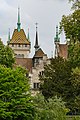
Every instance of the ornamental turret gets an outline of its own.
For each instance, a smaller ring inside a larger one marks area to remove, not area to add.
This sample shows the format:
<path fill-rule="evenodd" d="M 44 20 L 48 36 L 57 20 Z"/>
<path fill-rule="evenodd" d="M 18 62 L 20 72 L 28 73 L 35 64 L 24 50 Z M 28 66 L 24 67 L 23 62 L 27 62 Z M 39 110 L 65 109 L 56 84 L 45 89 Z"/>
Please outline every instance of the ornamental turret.
<path fill-rule="evenodd" d="M 10 29 L 9 27 L 8 35 L 8 39 L 7 44 L 9 44 L 10 40 Z"/>
<path fill-rule="evenodd" d="M 15 54 L 15 57 L 18 58 L 28 58 L 29 56 L 31 45 L 30 39 L 29 36 L 29 30 L 28 33 L 28 37 L 27 39 L 25 32 L 24 33 L 24 29 L 21 28 L 20 17 L 20 8 L 18 8 L 18 16 L 17 29 L 14 29 L 14 31 L 10 40 L 10 36 L 9 34 L 8 39 L 9 43 L 8 41 L 9 48 L 10 46 L 13 50 Z"/>
<path fill-rule="evenodd" d="M 56 26 L 56 37 L 54 38 L 55 48 L 55 57 L 58 57 L 59 55 L 59 50 L 60 38 L 59 37 L 58 26 Z"/>

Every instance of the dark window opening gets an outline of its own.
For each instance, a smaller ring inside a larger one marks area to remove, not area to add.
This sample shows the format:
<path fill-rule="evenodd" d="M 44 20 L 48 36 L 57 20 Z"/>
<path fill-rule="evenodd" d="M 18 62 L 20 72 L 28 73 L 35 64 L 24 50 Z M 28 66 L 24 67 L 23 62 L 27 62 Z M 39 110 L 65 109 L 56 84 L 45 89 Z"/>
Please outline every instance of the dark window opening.
<path fill-rule="evenodd" d="M 14 47 L 14 44 L 12 44 L 12 47 Z"/>
<path fill-rule="evenodd" d="M 43 76 L 44 72 L 45 71 L 41 71 L 39 74 L 39 76 Z"/>
<path fill-rule="evenodd" d="M 27 47 L 27 44 L 25 44 L 25 47 Z"/>
<path fill-rule="evenodd" d="M 20 44 L 18 44 L 18 47 L 20 47 Z"/>
<path fill-rule="evenodd" d="M 33 88 L 35 89 L 39 89 L 39 83 L 33 83 Z"/>

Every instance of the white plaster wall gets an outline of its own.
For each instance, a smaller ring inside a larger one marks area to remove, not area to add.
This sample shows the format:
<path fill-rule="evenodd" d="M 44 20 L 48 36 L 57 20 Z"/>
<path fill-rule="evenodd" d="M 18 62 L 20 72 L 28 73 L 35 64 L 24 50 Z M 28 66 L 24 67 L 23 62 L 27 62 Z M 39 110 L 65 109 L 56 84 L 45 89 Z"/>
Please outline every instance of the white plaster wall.
<path fill-rule="evenodd" d="M 14 51 L 14 53 L 18 55 L 21 54 L 19 55 L 24 54 L 24 58 L 28 58 L 29 57 L 30 49 L 30 45 L 26 45 L 28 46 L 26 48 L 25 45 L 20 45 L 20 48 L 18 44 L 16 46 L 15 44 L 13 48 L 11 44 L 8 46 L 11 47 Z"/>

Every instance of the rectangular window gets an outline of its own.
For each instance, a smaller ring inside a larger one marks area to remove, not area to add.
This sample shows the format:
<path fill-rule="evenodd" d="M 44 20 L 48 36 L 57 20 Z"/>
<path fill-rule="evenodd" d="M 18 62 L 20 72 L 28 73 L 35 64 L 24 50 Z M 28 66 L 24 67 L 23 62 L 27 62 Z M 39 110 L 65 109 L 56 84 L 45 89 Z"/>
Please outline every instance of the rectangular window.
<path fill-rule="evenodd" d="M 12 44 L 12 47 L 14 47 L 14 44 Z"/>
<path fill-rule="evenodd" d="M 18 44 L 18 47 L 20 47 L 20 44 Z"/>
<path fill-rule="evenodd" d="M 39 76 L 43 76 L 44 72 L 45 71 L 41 71 L 39 74 Z"/>
<path fill-rule="evenodd" d="M 37 83 L 37 88 L 39 88 L 39 83 Z"/>
<path fill-rule="evenodd" d="M 36 89 L 36 83 L 34 83 L 34 89 Z"/>
<path fill-rule="evenodd" d="M 39 89 L 39 83 L 33 83 L 33 88 L 35 89 Z"/>
<path fill-rule="evenodd" d="M 25 47 L 27 47 L 27 44 L 25 44 Z"/>

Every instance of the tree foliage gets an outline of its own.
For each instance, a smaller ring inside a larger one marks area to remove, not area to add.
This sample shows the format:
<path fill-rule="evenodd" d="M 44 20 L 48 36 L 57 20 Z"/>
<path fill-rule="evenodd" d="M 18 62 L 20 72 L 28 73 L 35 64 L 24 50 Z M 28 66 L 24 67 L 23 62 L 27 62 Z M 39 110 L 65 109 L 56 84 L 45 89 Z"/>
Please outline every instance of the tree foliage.
<path fill-rule="evenodd" d="M 73 64 L 75 64 L 75 60 L 74 59 L 74 63 L 70 62 L 70 60 L 65 60 L 59 57 L 58 58 L 52 59 L 51 64 L 45 66 L 44 71 L 44 75 L 42 76 L 40 76 L 41 84 L 40 91 L 41 89 L 42 93 L 46 99 L 51 98 L 56 95 L 58 95 L 56 96 L 63 98 L 61 99 L 67 103 L 65 104 L 67 108 L 71 109 L 70 110 L 69 114 L 76 114 L 77 111 L 79 111 L 80 108 L 79 107 L 80 107 L 78 103 L 78 110 L 77 108 L 76 110 L 76 103 L 78 102 L 74 102 L 77 100 L 79 101 L 80 99 L 78 93 L 80 89 L 79 90 L 80 85 L 78 88 L 78 91 L 77 89 L 74 85 L 73 83 L 77 83 L 76 82 L 73 78 L 73 73 L 72 69 L 73 67 L 72 63 Z M 79 83 L 80 74 L 79 77 L 77 75 L 76 78 Z M 74 65 L 74 69 L 75 69 L 75 65 Z M 78 62 L 77 60 L 76 63 Z M 79 73 L 78 71 L 77 73 Z"/>
<path fill-rule="evenodd" d="M 62 19 L 60 23 L 60 30 L 62 31 L 63 28 L 65 32 L 65 34 L 67 39 L 70 39 L 70 42 L 74 42 L 74 44 L 77 40 L 78 41 L 80 42 L 80 0 L 70 0 L 68 1 L 72 2 L 72 9 L 74 9 L 73 13 L 72 13 L 69 15 L 68 16 L 64 15 L 63 14 Z"/>
<path fill-rule="evenodd" d="M 26 74 L 26 70 L 23 69 L 19 67 L 15 69 L 7 68 L 0 65 L 0 119 L 3 120 L 34 120 L 34 109 L 33 104 L 30 93 L 29 88 L 28 80 L 25 75 Z"/>
<path fill-rule="evenodd" d="M 80 67 L 80 43 L 75 43 L 77 44 L 73 44 L 69 45 L 68 50 L 68 59 L 70 63 L 70 64 L 72 67 L 73 68 Z"/>
<path fill-rule="evenodd" d="M 62 18 L 61 22 L 60 23 L 60 29 L 64 29 L 65 33 L 67 39 L 70 39 L 70 42 L 76 43 L 74 42 L 79 41 L 80 43 L 80 9 L 79 9 L 77 10 L 76 10 L 71 14 L 67 16 L 63 15 Z"/>
<path fill-rule="evenodd" d="M 13 63 L 15 62 L 14 58 L 13 54 L 14 56 L 14 54 L 11 48 L 8 46 L 3 45 L 3 44 L 0 39 L 0 64 L 5 65 L 7 67 L 12 67 Z"/>
<path fill-rule="evenodd" d="M 73 9 L 80 9 L 80 0 L 68 0 L 73 3 L 72 8 Z"/>
<path fill-rule="evenodd" d="M 74 108 L 75 114 L 80 114 L 80 67 L 77 67 L 73 69 L 72 72 L 72 77 L 71 78 L 72 84 L 74 91 L 75 98 L 74 101 L 75 105 L 74 103 Z"/>
<path fill-rule="evenodd" d="M 45 96 L 39 95 L 38 95 L 34 98 L 34 102 L 36 105 L 36 113 L 35 120 L 66 120 L 66 114 L 68 110 L 69 109 L 66 109 L 64 102 L 60 99 L 62 98 L 53 97 L 55 98 L 49 99 L 46 101 L 44 97 Z"/>
<path fill-rule="evenodd" d="M 67 61 L 59 57 L 51 60 L 51 64 L 47 65 L 46 67 L 45 65 L 44 71 L 44 75 L 42 76 L 40 76 L 40 80 L 44 81 L 43 83 L 42 81 L 41 87 L 40 89 L 42 90 L 42 94 L 47 98 L 57 95 L 58 96 L 63 96 L 67 98 L 68 100 L 68 98 L 71 94 L 70 89 L 71 89 L 70 85 L 71 87 L 71 81 L 69 80 L 71 73 L 71 68 Z"/>

